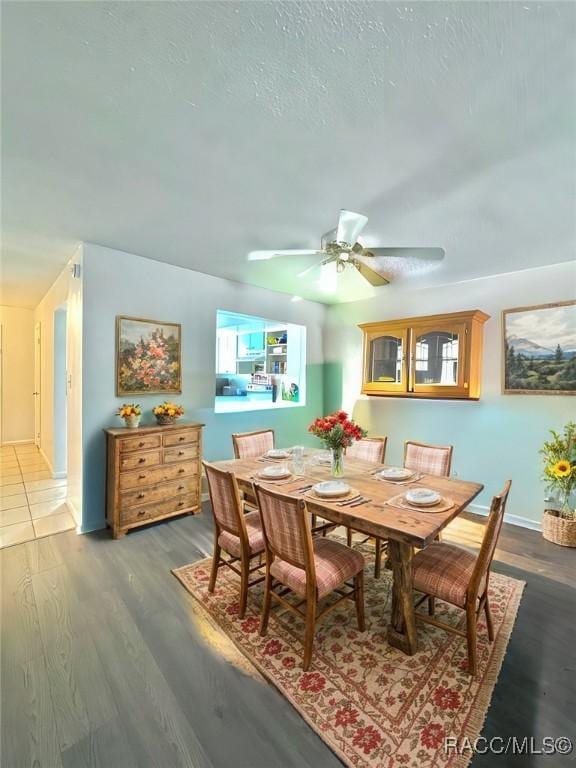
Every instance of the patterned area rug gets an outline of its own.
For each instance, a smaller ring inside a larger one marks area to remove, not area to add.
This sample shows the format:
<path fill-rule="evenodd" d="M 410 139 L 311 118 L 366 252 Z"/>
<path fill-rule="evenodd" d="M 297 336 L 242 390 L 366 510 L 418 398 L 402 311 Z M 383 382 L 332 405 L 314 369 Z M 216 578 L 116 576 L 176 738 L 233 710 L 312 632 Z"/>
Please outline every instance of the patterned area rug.
<path fill-rule="evenodd" d="M 479 736 L 516 617 L 524 583 L 498 574 L 491 576 L 490 596 L 496 641 L 488 642 L 485 623 L 479 622 L 479 675 L 473 681 L 466 672 L 466 640 L 428 625 L 418 624 L 419 652 L 410 658 L 387 644 L 386 631 L 390 607 L 391 573 L 386 570 L 378 581 L 373 578 L 373 550 L 368 544 L 361 547 L 366 557 L 366 633 L 357 631 L 353 602 L 345 601 L 318 625 L 311 669 L 305 673 L 301 670 L 303 622 L 290 612 L 275 608 L 271 614 L 267 638 L 259 635 L 261 584 L 250 590 L 246 618 L 238 619 L 239 578 L 227 569 L 221 569 L 213 596 L 207 590 L 211 560 L 205 560 L 174 570 L 174 574 L 207 611 L 214 624 L 225 632 L 260 672 L 273 683 L 346 765 L 358 768 L 423 768 L 427 766 L 466 767 L 472 755 L 466 750 L 461 755 L 445 741 L 450 737 L 474 739 Z M 438 619 L 463 626 L 463 612 L 437 600 Z"/>

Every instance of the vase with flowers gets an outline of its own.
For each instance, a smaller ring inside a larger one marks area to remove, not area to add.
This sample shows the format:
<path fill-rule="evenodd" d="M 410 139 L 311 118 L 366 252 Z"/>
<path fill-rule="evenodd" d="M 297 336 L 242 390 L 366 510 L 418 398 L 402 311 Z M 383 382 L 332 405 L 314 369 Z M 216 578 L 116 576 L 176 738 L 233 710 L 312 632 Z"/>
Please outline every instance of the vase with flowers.
<path fill-rule="evenodd" d="M 576 423 L 568 422 L 561 433 L 551 430 L 552 439 L 545 442 L 540 452 L 543 456 L 544 462 L 544 469 L 543 478 L 549 491 L 558 502 L 560 509 L 545 509 L 543 524 L 543 534 L 546 539 L 568 546 L 576 546 L 576 513 L 574 501 L 572 495 L 576 489 Z"/>
<path fill-rule="evenodd" d="M 153 408 L 153 413 L 156 418 L 157 423 L 160 425 L 166 425 L 174 423 L 178 418 L 184 414 L 184 408 L 180 405 L 172 402 L 164 401 L 163 403 Z"/>
<path fill-rule="evenodd" d="M 322 441 L 325 447 L 331 451 L 331 473 L 333 477 L 342 477 L 344 473 L 344 450 L 351 445 L 354 441 L 359 440 L 366 436 L 367 432 L 352 420 L 345 411 L 337 411 L 327 416 L 318 418 L 313 423 L 309 425 L 308 430 Z"/>
<path fill-rule="evenodd" d="M 137 428 L 139 425 L 141 417 L 141 407 L 137 404 L 129 403 L 131 404 L 124 404 L 119 407 L 116 413 L 120 418 L 122 418 L 127 428 Z"/>

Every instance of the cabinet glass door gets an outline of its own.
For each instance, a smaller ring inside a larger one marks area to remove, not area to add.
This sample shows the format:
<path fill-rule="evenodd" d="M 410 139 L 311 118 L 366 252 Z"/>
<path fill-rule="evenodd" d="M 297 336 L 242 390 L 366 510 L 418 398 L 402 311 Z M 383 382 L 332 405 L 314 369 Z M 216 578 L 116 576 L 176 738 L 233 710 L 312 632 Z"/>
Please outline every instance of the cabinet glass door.
<path fill-rule="evenodd" d="M 463 368 L 464 362 L 465 326 L 456 325 L 448 328 L 430 329 L 413 329 L 411 382 L 413 391 L 434 391 L 440 388 L 445 389 L 450 388 L 461 389 L 464 385 L 464 373 Z"/>
<path fill-rule="evenodd" d="M 406 386 L 405 365 L 406 341 L 406 333 L 402 332 L 396 333 L 392 332 L 389 334 L 376 336 L 370 339 L 367 349 L 365 388 L 380 391 L 392 391 L 405 390 Z"/>

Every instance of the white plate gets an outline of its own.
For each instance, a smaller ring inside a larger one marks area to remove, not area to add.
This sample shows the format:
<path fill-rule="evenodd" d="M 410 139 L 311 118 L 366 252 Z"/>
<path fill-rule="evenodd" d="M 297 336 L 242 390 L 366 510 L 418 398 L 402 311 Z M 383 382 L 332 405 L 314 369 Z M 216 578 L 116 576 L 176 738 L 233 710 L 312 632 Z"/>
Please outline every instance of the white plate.
<path fill-rule="evenodd" d="M 403 467 L 388 467 L 383 469 L 377 474 L 384 479 L 389 480 L 406 480 L 414 475 L 414 471 Z"/>
<path fill-rule="evenodd" d="M 416 488 L 405 493 L 404 498 L 410 503 L 419 506 L 431 506 L 439 503 L 441 499 L 441 495 L 437 492 L 431 489 L 423 488 Z"/>
<path fill-rule="evenodd" d="M 264 468 L 257 473 L 260 478 L 271 479 L 282 479 L 286 477 L 290 476 L 291 473 L 288 467 L 284 465 L 272 465 Z"/>
<path fill-rule="evenodd" d="M 350 490 L 350 486 L 344 481 L 325 481 L 314 485 L 312 489 L 318 496 L 328 498 L 334 498 L 344 496 L 348 494 Z"/>
<path fill-rule="evenodd" d="M 264 454 L 265 458 L 283 459 L 287 458 L 291 455 L 288 451 L 281 449 L 271 449 Z"/>

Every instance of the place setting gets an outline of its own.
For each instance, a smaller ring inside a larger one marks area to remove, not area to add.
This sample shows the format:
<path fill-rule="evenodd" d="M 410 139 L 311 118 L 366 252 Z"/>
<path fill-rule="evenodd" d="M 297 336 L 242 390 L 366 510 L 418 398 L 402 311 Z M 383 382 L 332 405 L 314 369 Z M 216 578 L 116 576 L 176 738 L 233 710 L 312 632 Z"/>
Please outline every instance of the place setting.
<path fill-rule="evenodd" d="M 443 497 L 440 493 L 433 489 L 422 487 L 415 487 L 386 501 L 382 506 L 391 506 L 409 510 L 427 513 L 439 513 L 448 511 L 454 507 L 454 501 L 447 497 Z"/>
<path fill-rule="evenodd" d="M 257 460 L 260 462 L 281 462 L 290 459 L 292 455 L 292 451 L 288 449 L 270 449 L 260 457 Z"/>
<path fill-rule="evenodd" d="M 330 480 L 319 482 L 313 485 L 305 492 L 305 496 L 311 500 L 333 503 L 339 506 L 346 506 L 353 507 L 362 505 L 371 501 L 371 499 L 365 497 L 343 480 Z"/>
<path fill-rule="evenodd" d="M 409 485 L 422 479 L 424 475 L 408 468 L 404 467 L 396 467 L 390 466 L 371 471 L 370 474 L 379 481 L 389 483 L 395 485 Z"/>
<path fill-rule="evenodd" d="M 253 473 L 252 480 L 280 485 L 289 484 L 295 481 L 293 473 L 287 464 L 279 463 L 272 464 L 269 464 Z"/>

